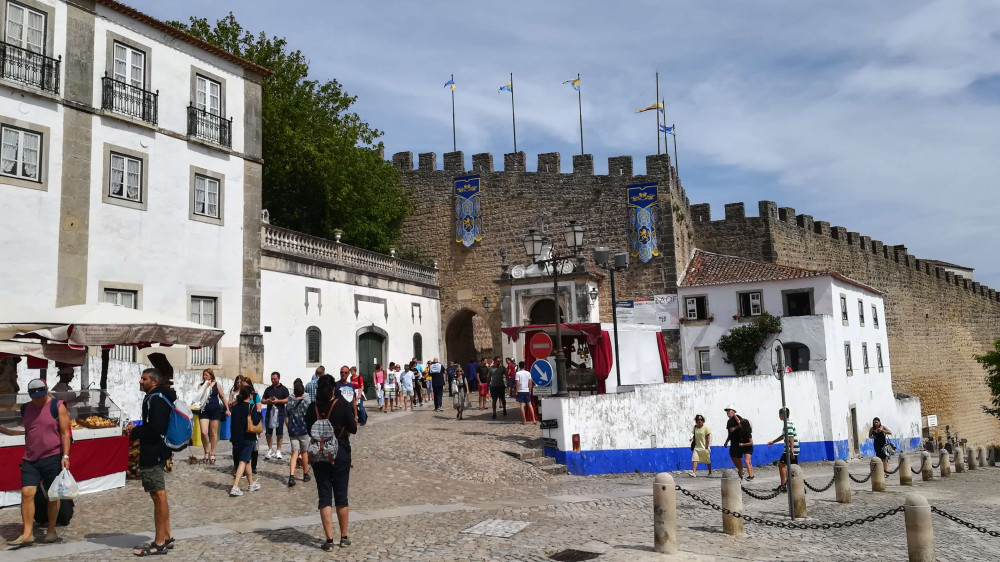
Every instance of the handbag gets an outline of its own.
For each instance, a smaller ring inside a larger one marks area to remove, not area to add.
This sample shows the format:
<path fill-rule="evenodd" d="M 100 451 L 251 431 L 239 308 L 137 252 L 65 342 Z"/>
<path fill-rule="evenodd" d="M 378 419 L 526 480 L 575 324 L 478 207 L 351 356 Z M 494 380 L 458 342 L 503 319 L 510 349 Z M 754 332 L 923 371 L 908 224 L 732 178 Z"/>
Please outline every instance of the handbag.
<path fill-rule="evenodd" d="M 887 439 L 886 444 L 883 448 L 884 453 L 887 458 L 893 456 L 897 451 L 896 447 L 891 443 Z"/>
<path fill-rule="evenodd" d="M 261 415 L 259 421 L 255 422 L 253 420 L 254 416 L 253 415 L 256 410 L 252 408 L 248 414 L 247 419 L 247 428 L 246 432 L 251 434 L 258 435 L 263 433 L 263 420 Z M 259 412 L 257 416 L 260 416 Z"/>
<path fill-rule="evenodd" d="M 690 447 L 691 452 L 692 450 L 693 452 L 696 446 L 696 435 L 695 431 L 693 431 L 693 435 Z"/>

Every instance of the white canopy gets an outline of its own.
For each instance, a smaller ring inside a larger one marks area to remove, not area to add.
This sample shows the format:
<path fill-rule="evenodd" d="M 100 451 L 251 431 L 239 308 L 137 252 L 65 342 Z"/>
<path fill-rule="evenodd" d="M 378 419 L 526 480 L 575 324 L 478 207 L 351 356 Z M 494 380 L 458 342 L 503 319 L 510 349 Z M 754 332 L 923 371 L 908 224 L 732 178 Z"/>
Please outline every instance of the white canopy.
<path fill-rule="evenodd" d="M 28 356 L 74 365 L 83 365 L 86 353 L 83 349 L 72 349 L 66 345 L 48 344 L 41 344 L 33 342 L 7 341 L 0 341 L 0 355 L 9 354 L 9 355 Z"/>
<path fill-rule="evenodd" d="M 221 329 L 108 303 L 97 303 L 64 307 L 41 311 L 4 313 L 0 320 L 0 341 L 17 337 L 33 337 L 80 346 L 133 345 L 147 345 L 155 343 L 163 345 L 182 345 L 192 347 L 215 346 L 224 334 Z"/>

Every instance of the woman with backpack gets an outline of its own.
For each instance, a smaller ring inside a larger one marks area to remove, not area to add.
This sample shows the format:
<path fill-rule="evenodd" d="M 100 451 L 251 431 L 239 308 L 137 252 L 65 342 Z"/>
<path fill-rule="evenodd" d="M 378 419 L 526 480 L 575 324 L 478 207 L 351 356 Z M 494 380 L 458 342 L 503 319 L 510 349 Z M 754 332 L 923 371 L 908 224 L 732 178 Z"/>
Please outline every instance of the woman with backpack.
<path fill-rule="evenodd" d="M 246 474 L 249 485 L 248 491 L 252 492 L 261 489 L 260 481 L 255 481 L 251 464 L 254 445 L 257 440 L 257 434 L 263 431 L 262 416 L 260 410 L 259 402 L 255 405 L 249 404 L 252 394 L 252 386 L 244 385 L 240 390 L 237 396 L 237 402 L 231 410 L 231 438 L 234 458 L 239 460 L 233 486 L 229 492 L 230 496 L 236 497 L 244 495 L 239 486 L 241 478 Z"/>
<path fill-rule="evenodd" d="M 336 391 L 336 383 L 333 375 L 325 375 L 318 380 L 317 401 L 308 408 L 306 414 L 306 424 L 309 435 L 309 456 L 313 466 L 318 496 L 318 506 L 326 539 L 322 549 L 331 550 L 335 545 L 333 538 L 333 509 L 335 505 L 340 531 L 339 547 L 343 548 L 352 544 L 347 534 L 349 509 L 348 498 L 348 488 L 351 465 L 351 448 L 349 436 L 357 432 L 357 424 L 352 404 L 344 400 Z"/>
<path fill-rule="evenodd" d="M 306 412 L 308 408 L 308 402 L 305 398 L 305 389 L 301 379 L 295 379 L 293 386 L 293 397 L 286 406 L 286 422 L 291 450 L 290 469 L 287 487 L 296 485 L 295 478 L 296 463 L 301 459 L 303 470 L 302 482 L 308 482 L 310 478 L 308 471 L 308 438 L 305 420 Z"/>

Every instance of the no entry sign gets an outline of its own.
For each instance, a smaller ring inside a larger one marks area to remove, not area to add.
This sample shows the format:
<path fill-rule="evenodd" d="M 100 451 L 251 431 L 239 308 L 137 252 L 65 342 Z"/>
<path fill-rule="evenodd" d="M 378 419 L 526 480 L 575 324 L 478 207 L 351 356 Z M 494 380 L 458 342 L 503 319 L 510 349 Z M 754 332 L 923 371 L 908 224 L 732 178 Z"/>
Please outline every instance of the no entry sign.
<path fill-rule="evenodd" d="M 545 332 L 538 332 L 531 336 L 528 345 L 530 354 L 537 359 L 542 359 L 546 358 L 551 354 L 553 347 L 552 339 Z"/>

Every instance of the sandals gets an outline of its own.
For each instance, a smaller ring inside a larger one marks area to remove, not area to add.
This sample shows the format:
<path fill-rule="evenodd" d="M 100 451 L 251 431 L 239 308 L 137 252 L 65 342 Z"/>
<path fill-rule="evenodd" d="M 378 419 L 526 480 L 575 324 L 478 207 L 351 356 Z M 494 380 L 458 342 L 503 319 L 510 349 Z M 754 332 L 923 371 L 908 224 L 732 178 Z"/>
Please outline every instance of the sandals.
<path fill-rule="evenodd" d="M 162 555 L 167 554 L 168 546 L 167 542 L 161 545 L 157 545 L 153 542 L 150 543 L 138 545 L 134 547 L 133 553 L 135 556 Z M 173 539 L 168 539 L 169 541 Z"/>
<path fill-rule="evenodd" d="M 211 455 L 210 457 L 209 464 L 214 466 L 216 462 L 216 457 L 215 455 Z"/>

